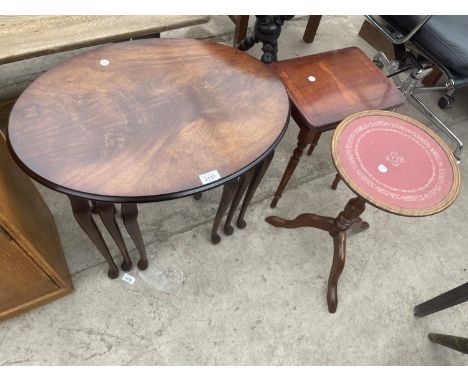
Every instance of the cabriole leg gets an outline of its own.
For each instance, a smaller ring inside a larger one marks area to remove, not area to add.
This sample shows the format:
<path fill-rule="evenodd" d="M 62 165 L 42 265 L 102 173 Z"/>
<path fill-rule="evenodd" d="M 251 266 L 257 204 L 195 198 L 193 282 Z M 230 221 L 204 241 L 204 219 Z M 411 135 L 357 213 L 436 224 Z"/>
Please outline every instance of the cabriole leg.
<path fill-rule="evenodd" d="M 148 262 L 146 250 L 141 232 L 137 221 L 138 213 L 137 205 L 134 203 L 125 203 L 121 205 L 121 215 L 126 229 L 134 243 L 140 255 L 140 259 L 137 264 L 137 267 L 141 270 L 145 270 L 148 266 Z"/>
<path fill-rule="evenodd" d="M 246 227 L 246 223 L 244 218 L 247 209 L 260 183 L 272 160 L 274 155 L 274 150 L 263 162 L 258 165 L 254 175 L 250 183 L 242 205 L 237 221 L 237 227 L 242 229 Z"/>
<path fill-rule="evenodd" d="M 114 279 L 118 277 L 119 271 L 99 230 L 91 214 L 90 202 L 88 200 L 72 196 L 68 196 L 70 200 L 75 219 L 97 248 L 108 264 L 108 274 L 109 278 Z"/>
<path fill-rule="evenodd" d="M 120 230 L 115 219 L 115 206 L 113 203 L 105 202 L 96 202 L 96 207 L 103 223 L 114 240 L 122 255 L 124 260 L 121 265 L 121 269 L 125 271 L 129 271 L 132 267 L 132 262 L 130 258 L 123 238 Z"/>
<path fill-rule="evenodd" d="M 217 234 L 222 219 L 226 212 L 228 208 L 231 204 L 238 187 L 239 183 L 238 179 L 236 178 L 223 185 L 223 191 L 219 206 L 214 221 L 211 234 L 211 240 L 213 244 L 217 244 L 221 241 L 221 237 Z"/>
<path fill-rule="evenodd" d="M 349 200 L 343 211 L 337 217 L 334 224 L 329 233 L 333 237 L 334 243 L 334 252 L 333 261 L 328 281 L 327 300 L 329 312 L 334 314 L 336 311 L 338 302 L 337 289 L 338 280 L 344 268 L 346 253 L 346 232 L 351 226 L 357 222 L 363 224 L 358 219 L 365 209 L 365 200 L 359 197 L 356 197 Z"/>
<path fill-rule="evenodd" d="M 255 169 L 252 169 L 240 177 L 240 183 L 233 201 L 230 208 L 225 222 L 224 229 L 224 233 L 227 235 L 231 235 L 234 230 L 231 223 L 236 210 L 240 203 L 250 183 L 255 172 Z"/>

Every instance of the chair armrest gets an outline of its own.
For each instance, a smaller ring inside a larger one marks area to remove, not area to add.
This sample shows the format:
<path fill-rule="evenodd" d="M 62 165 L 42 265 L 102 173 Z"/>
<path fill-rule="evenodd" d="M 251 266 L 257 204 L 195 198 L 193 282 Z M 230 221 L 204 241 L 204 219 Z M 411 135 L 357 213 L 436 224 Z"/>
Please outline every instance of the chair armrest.
<path fill-rule="evenodd" d="M 375 17 L 376 16 L 365 15 L 366 19 L 375 27 L 390 41 L 394 44 L 398 45 L 403 44 L 409 40 L 430 18 L 432 16 L 426 16 L 405 36 L 400 36 L 396 37 L 390 32 L 389 28 L 384 27 Z"/>

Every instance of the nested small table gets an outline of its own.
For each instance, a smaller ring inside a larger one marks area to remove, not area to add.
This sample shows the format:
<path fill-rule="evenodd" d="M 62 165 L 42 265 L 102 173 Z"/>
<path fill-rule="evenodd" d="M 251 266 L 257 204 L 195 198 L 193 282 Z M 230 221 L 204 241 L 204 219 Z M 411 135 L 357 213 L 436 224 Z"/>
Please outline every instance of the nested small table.
<path fill-rule="evenodd" d="M 245 227 L 244 213 L 272 158 L 275 147 L 284 133 L 289 119 L 289 103 L 286 91 L 281 81 L 269 67 L 245 53 L 227 46 L 205 41 L 170 39 L 149 39 L 114 44 L 83 53 L 55 67 L 34 81 L 18 99 L 11 113 L 8 129 L 8 143 L 12 155 L 25 172 L 45 186 L 68 195 L 77 221 L 94 243 L 109 265 L 108 277 L 117 278 L 118 269 L 91 214 L 93 204 L 124 257 L 122 269 L 129 270 L 132 264 L 114 216 L 116 203 L 122 203 L 122 216 L 124 224 L 140 253 L 139 269 L 145 269 L 148 264 L 144 245 L 137 221 L 137 203 L 163 201 L 196 194 L 224 184 L 222 198 L 214 221 L 211 238 L 214 244 L 220 241 L 218 231 L 223 215 L 230 208 L 223 231 L 228 235 L 233 232 L 231 222 L 236 209 L 245 195 L 237 222 L 239 228 Z"/>
<path fill-rule="evenodd" d="M 329 278 L 327 296 L 328 308 L 331 313 L 335 312 L 337 307 L 337 287 L 338 279 L 344 267 L 346 251 L 346 231 L 351 228 L 361 231 L 370 226 L 359 217 L 364 211 L 367 202 L 384 211 L 403 216 L 425 216 L 438 213 L 450 206 L 456 199 L 460 186 L 460 172 L 455 158 L 446 143 L 433 132 L 418 121 L 397 113 L 381 111 L 368 111 L 355 114 L 342 121 L 335 131 L 332 141 L 332 159 L 340 177 L 357 196 L 349 200 L 343 211 L 335 218 L 327 217 L 309 213 L 300 215 L 291 221 L 274 216 L 267 217 L 267 222 L 277 227 L 287 228 L 312 227 L 327 231 L 334 239 L 334 256 Z"/>
<path fill-rule="evenodd" d="M 298 164 L 306 147 L 310 146 L 306 154 L 310 156 L 318 143 L 322 133 L 333 129 L 345 118 L 355 113 L 370 110 L 391 110 L 405 102 L 405 97 L 396 87 L 392 80 L 386 77 L 367 56 L 363 51 L 356 47 L 347 48 L 301 57 L 284 60 L 273 64 L 287 89 L 291 102 L 291 114 L 299 128 L 297 143 L 272 200 L 271 207 L 275 208 Z"/>

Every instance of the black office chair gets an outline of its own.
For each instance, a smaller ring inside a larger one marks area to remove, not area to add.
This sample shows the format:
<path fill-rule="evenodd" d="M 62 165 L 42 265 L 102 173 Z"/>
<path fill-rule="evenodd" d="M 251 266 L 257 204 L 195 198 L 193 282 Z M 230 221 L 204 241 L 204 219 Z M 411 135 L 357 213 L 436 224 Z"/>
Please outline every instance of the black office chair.
<path fill-rule="evenodd" d="M 418 109 L 455 142 L 457 147 L 454 151 L 455 158 L 460 159 L 463 144 L 460 140 L 415 94 L 422 91 L 443 90 L 447 93 L 439 99 L 439 105 L 442 109 L 452 106 L 455 100 L 453 96 L 455 90 L 468 84 L 468 16 L 366 16 L 367 20 L 379 30 L 394 45 L 395 60 L 388 60 L 384 53 L 380 52 L 374 57 L 374 61 L 381 69 L 385 67 L 391 77 L 393 77 L 397 86 L 406 97 L 408 101 Z M 438 67 L 445 76 L 446 80 L 444 86 L 423 86 L 420 81 L 429 74 L 434 67 Z M 410 72 L 409 76 L 402 81 L 398 75 L 404 72 Z"/>

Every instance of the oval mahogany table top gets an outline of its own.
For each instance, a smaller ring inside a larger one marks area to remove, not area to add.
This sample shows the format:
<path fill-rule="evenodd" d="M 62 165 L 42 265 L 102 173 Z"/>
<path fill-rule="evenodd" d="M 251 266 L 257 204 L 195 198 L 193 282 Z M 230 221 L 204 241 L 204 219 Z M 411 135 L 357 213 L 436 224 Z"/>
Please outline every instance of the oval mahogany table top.
<path fill-rule="evenodd" d="M 289 100 L 282 82 L 268 66 L 247 54 L 230 47 L 206 41 L 177 39 L 145 39 L 114 44 L 86 52 L 62 63 L 42 75 L 28 87 L 18 99 L 10 115 L 8 137 L 10 151 L 21 167 L 36 180 L 57 191 L 94 200 L 118 202 L 145 202 L 177 198 L 218 186 L 243 173 L 264 159 L 274 148 L 284 134 L 289 118 Z M 199 175 L 218 170 L 221 178 L 203 186 Z"/>
<path fill-rule="evenodd" d="M 343 179 L 354 192 L 378 208 L 393 213 L 406 216 L 424 216 L 438 213 L 451 205 L 457 197 L 460 187 L 460 173 L 456 160 L 446 143 L 431 130 L 416 120 L 397 113 L 381 111 L 369 111 L 355 114 L 346 119 L 337 127 L 332 140 L 332 157 L 339 173 Z"/>

